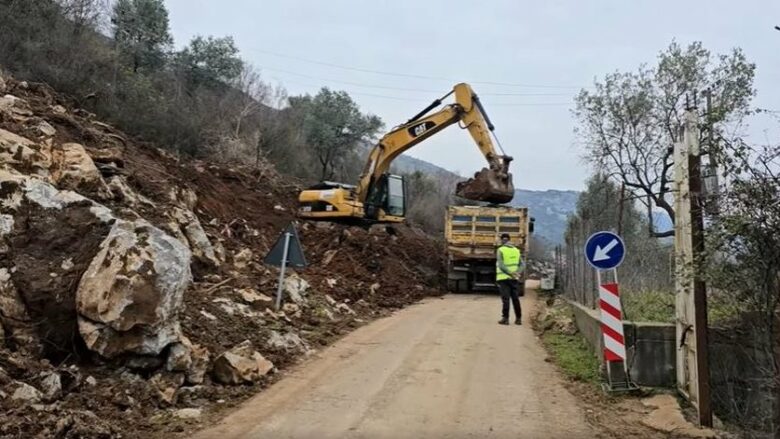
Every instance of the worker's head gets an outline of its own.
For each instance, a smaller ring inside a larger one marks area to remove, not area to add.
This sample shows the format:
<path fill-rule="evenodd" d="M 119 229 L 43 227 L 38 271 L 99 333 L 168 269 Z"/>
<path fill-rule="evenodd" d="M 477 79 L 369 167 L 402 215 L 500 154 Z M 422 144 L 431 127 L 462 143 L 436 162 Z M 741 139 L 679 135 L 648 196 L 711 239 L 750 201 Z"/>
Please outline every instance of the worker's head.
<path fill-rule="evenodd" d="M 500 239 L 502 244 L 506 244 L 509 243 L 510 239 L 510 238 L 509 234 L 505 233 L 503 233 L 502 235 L 501 233 Z"/>

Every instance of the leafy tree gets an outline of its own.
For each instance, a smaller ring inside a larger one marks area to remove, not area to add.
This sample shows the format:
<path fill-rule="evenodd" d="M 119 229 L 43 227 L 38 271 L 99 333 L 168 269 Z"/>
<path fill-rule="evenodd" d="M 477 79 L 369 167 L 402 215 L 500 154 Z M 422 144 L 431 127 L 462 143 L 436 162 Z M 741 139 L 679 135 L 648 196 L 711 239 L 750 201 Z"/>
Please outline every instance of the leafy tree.
<path fill-rule="evenodd" d="M 162 0 L 118 0 L 113 9 L 111 21 L 113 25 L 113 32 L 115 41 L 120 51 L 130 59 L 134 72 L 138 72 L 140 68 L 158 68 L 164 64 L 166 51 L 174 43 L 170 33 L 168 12 Z"/>
<path fill-rule="evenodd" d="M 596 303 L 592 295 L 596 290 L 594 271 L 586 264 L 583 248 L 588 237 L 596 231 L 607 230 L 619 232 L 626 244 L 626 258 L 620 268 L 622 284 L 627 292 L 637 293 L 644 292 L 671 292 L 671 278 L 669 274 L 670 248 L 657 240 L 648 238 L 643 232 L 647 225 L 641 213 L 634 205 L 627 193 L 621 206 L 621 191 L 619 186 L 605 174 L 595 174 L 588 180 L 586 190 L 580 194 L 574 214 L 569 218 L 565 235 L 567 265 L 564 275 L 567 292 L 575 295 L 575 300 L 592 305 Z"/>
<path fill-rule="evenodd" d="M 196 86 L 205 84 L 212 85 L 219 82 L 224 83 L 232 83 L 239 78 L 244 68 L 244 63 L 238 55 L 239 51 L 232 37 L 217 38 L 210 36 L 206 37 L 198 36 L 193 38 L 188 46 L 178 53 L 176 58 L 180 68 L 184 69 L 191 83 Z"/>
<path fill-rule="evenodd" d="M 709 126 L 716 124 L 738 124 L 749 111 L 749 104 L 755 93 L 753 86 L 755 65 L 748 62 L 740 49 L 734 49 L 729 54 L 714 56 L 697 41 L 684 48 L 674 42 L 659 55 L 657 65 L 650 67 L 644 65 L 634 72 L 609 74 L 595 83 L 592 89 L 582 90 L 576 98 L 576 109 L 574 113 L 578 121 L 577 133 L 584 144 L 587 159 L 608 175 L 622 181 L 634 195 L 640 195 L 665 211 L 673 221 L 675 217 L 669 194 L 673 160 L 673 146 L 681 122 L 680 116 L 685 106 L 697 104 L 693 97 L 707 90 L 711 98 L 711 111 L 704 115 L 705 105 L 698 105 Z M 706 129 L 701 134 L 712 145 L 732 140 L 725 137 L 725 130 L 713 131 Z M 655 236 L 669 236 L 674 233 L 662 232 Z"/>
<path fill-rule="evenodd" d="M 374 115 L 365 114 L 361 113 L 357 105 L 345 91 L 332 91 L 327 88 L 322 88 L 317 95 L 313 96 L 308 95 L 289 98 L 291 108 L 302 113 L 302 131 L 306 142 L 313 150 L 320 166 L 320 179 L 333 179 L 337 165 L 341 164 L 356 148 L 359 143 L 372 138 L 383 126 L 381 119 Z"/>

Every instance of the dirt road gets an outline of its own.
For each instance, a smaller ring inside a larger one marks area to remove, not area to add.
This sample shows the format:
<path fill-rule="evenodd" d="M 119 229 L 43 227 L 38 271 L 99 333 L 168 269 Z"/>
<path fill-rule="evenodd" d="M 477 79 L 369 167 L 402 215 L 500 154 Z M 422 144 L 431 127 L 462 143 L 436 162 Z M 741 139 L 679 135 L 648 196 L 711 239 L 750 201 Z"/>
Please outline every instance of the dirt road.
<path fill-rule="evenodd" d="M 199 434 L 198 438 L 241 438 L 444 437 L 585 438 L 594 436 L 574 398 L 565 388 L 553 365 L 544 361 L 546 355 L 528 324 L 507 326 L 498 325 L 499 298 L 492 296 L 471 296 L 451 295 L 441 299 L 430 299 L 359 329 L 299 367 L 278 383 L 252 399 L 216 426 Z M 523 299 L 527 308 L 531 299 Z"/>

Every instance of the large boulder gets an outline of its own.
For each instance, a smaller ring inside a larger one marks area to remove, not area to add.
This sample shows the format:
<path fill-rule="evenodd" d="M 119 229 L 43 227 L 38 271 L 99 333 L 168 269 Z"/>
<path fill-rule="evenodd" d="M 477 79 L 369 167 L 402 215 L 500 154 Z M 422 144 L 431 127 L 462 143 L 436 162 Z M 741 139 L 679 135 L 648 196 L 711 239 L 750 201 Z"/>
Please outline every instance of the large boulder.
<path fill-rule="evenodd" d="M 181 335 L 178 319 L 178 312 L 181 306 L 184 292 L 191 282 L 190 261 L 190 251 L 185 245 L 143 220 L 130 221 L 116 220 L 108 235 L 102 243 L 98 252 L 82 277 L 77 290 L 77 303 L 79 330 L 88 348 L 108 358 L 127 353 L 146 355 L 158 355 L 166 346 L 179 340 Z"/>
<path fill-rule="evenodd" d="M 0 168 L 0 249 L 0 268 L 4 282 L 0 282 L 2 314 L 19 316 L 22 309 L 12 290 L 17 290 L 24 308 L 32 320 L 42 322 L 35 328 L 46 336 L 48 346 L 64 351 L 72 349 L 71 343 L 79 333 L 89 348 L 108 358 L 122 354 L 157 355 L 167 346 L 180 338 L 178 315 L 184 292 L 191 281 L 190 252 L 185 245 L 143 220 L 127 221 L 115 218 L 109 209 L 71 191 L 60 191 L 43 180 Z"/>
<path fill-rule="evenodd" d="M 273 363 L 267 360 L 258 352 L 253 349 L 250 342 L 246 340 L 233 348 L 217 357 L 214 362 L 213 373 L 215 380 L 224 384 L 233 384 L 252 383 L 257 381 L 270 372 L 274 368 Z"/>
<path fill-rule="evenodd" d="M 58 190 L 41 178 L 22 175 L 12 169 L 0 169 L 0 302 L 0 318 L 17 348 L 28 350 L 35 346 L 33 336 L 37 334 L 45 343 L 46 354 L 67 354 L 73 350 L 73 341 L 78 339 L 75 300 L 76 289 L 81 275 L 96 253 L 100 244 L 110 228 L 109 222 L 113 220 L 110 210 L 73 192 Z"/>

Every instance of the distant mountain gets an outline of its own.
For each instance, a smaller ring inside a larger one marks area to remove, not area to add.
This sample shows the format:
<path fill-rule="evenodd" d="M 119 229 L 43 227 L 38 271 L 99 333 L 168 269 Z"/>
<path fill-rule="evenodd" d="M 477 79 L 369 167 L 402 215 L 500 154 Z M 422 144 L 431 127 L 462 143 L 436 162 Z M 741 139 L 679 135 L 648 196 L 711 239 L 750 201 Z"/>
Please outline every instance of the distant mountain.
<path fill-rule="evenodd" d="M 579 194 L 577 191 L 569 191 L 553 190 L 537 191 L 517 189 L 510 205 L 520 207 L 528 207 L 530 216 L 535 217 L 535 235 L 552 245 L 563 244 L 568 216 L 574 212 Z"/>
<path fill-rule="evenodd" d="M 435 165 L 429 162 L 406 155 L 401 155 L 395 159 L 392 166 L 394 172 L 403 173 L 412 173 L 416 171 L 419 171 L 426 174 L 449 174 L 454 176 L 458 175 L 444 168 Z"/>
<path fill-rule="evenodd" d="M 562 244 L 568 216 L 574 212 L 579 192 L 575 191 L 547 190 L 539 191 L 517 189 L 513 200 L 510 204 L 516 207 L 527 207 L 531 216 L 535 218 L 535 234 L 551 245 Z M 408 173 L 419 171 L 430 175 L 432 174 L 457 175 L 452 172 L 423 160 L 406 155 L 401 155 L 393 163 L 394 172 Z"/>

